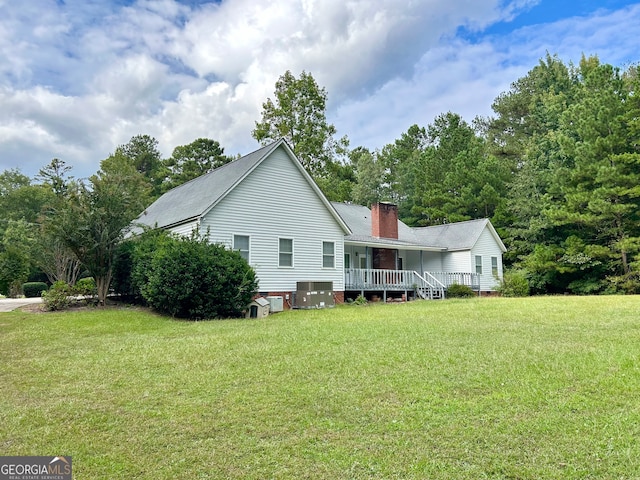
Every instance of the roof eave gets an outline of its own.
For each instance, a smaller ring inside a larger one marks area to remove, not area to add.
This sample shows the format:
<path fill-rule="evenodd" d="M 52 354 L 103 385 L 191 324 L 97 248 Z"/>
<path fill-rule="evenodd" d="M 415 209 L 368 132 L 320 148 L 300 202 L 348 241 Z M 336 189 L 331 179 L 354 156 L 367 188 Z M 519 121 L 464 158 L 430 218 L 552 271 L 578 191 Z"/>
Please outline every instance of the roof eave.
<path fill-rule="evenodd" d="M 355 245 L 372 247 L 381 248 L 394 248 L 407 250 L 424 251 L 442 252 L 448 250 L 443 247 L 434 247 L 411 244 L 406 245 L 400 244 L 385 243 L 381 242 L 361 240 L 351 240 L 345 239 L 345 245 Z"/>

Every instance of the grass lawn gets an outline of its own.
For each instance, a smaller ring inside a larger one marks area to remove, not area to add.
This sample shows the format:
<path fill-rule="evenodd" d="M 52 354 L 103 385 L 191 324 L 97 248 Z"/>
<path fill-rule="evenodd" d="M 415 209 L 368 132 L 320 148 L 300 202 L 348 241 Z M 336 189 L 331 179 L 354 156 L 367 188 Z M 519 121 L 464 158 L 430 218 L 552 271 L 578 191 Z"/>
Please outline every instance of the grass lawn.
<path fill-rule="evenodd" d="M 550 479 L 585 478 L 623 479 L 640 478 L 640 296 L 452 300 L 286 312 L 261 320 L 233 320 L 190 323 L 168 319 L 134 309 L 39 314 L 20 312 L 0 314 L 0 455 L 72 455 L 75 478 L 223 479 L 308 478 Z"/>

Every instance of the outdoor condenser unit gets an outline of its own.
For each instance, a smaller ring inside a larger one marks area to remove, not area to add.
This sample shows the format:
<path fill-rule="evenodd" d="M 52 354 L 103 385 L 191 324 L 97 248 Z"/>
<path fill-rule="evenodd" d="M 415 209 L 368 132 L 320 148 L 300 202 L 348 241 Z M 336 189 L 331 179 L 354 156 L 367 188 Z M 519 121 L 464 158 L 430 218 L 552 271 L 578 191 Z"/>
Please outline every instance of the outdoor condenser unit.
<path fill-rule="evenodd" d="M 297 286 L 295 300 L 295 308 L 322 308 L 335 306 L 335 302 L 333 292 L 333 282 L 329 281 L 303 281 L 301 282 L 297 282 Z"/>

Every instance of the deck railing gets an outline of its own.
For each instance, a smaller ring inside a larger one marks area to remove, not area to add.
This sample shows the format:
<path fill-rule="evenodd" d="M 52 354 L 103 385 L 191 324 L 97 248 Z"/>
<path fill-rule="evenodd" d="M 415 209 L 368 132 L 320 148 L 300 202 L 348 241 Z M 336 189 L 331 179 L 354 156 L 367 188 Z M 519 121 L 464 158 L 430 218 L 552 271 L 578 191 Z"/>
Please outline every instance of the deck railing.
<path fill-rule="evenodd" d="M 479 274 L 467 272 L 458 272 L 454 273 L 444 272 L 430 272 L 432 276 L 436 278 L 440 282 L 447 288 L 453 284 L 465 285 L 477 291 L 480 290 L 480 278 Z"/>
<path fill-rule="evenodd" d="M 475 290 L 479 290 L 480 286 L 480 279 L 478 274 L 472 273 L 423 272 L 422 276 L 416 272 L 409 270 L 360 269 L 350 268 L 345 269 L 345 290 L 413 290 L 418 287 L 423 286 L 425 279 L 428 285 L 446 288 L 455 283 L 468 286 Z"/>
<path fill-rule="evenodd" d="M 413 290 L 415 284 L 413 271 L 405 270 L 364 269 L 349 268 L 345 270 L 345 289 L 350 290 Z"/>

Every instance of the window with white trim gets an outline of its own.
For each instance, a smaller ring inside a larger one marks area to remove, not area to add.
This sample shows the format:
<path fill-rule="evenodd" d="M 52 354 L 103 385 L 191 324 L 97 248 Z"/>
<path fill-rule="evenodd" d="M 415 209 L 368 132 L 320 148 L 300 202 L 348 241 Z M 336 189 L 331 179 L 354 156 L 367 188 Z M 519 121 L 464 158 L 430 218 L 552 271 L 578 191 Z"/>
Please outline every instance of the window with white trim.
<path fill-rule="evenodd" d="M 482 256 L 478 255 L 476 255 L 475 258 L 475 268 L 476 274 L 482 275 L 483 271 L 482 264 Z"/>
<path fill-rule="evenodd" d="M 326 242 L 326 240 L 323 244 L 323 251 L 322 249 L 323 257 L 323 268 L 335 268 L 335 242 Z"/>
<path fill-rule="evenodd" d="M 233 235 L 233 249 L 239 252 L 242 257 L 249 263 L 250 257 L 250 237 L 243 235 Z"/>
<path fill-rule="evenodd" d="M 283 238 L 279 238 L 279 267 L 293 267 L 293 239 Z"/>
<path fill-rule="evenodd" d="M 493 256 L 491 257 L 491 261 L 492 275 L 495 277 L 497 277 L 499 272 L 498 271 L 498 258 Z"/>

